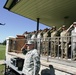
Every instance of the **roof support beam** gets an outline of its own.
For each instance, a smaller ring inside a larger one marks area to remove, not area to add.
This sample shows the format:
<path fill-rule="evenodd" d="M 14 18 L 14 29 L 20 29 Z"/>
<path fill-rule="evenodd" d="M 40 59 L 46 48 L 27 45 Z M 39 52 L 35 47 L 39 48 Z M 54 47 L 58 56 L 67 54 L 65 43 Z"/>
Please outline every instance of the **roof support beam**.
<path fill-rule="evenodd" d="M 37 18 L 37 32 L 39 29 L 39 22 L 40 18 Z"/>

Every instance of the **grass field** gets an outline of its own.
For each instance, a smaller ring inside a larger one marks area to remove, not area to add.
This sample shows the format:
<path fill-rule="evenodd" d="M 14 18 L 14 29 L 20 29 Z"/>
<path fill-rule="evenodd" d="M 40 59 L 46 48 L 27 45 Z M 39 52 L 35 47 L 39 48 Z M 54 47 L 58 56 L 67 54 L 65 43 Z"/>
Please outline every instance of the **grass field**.
<path fill-rule="evenodd" d="M 0 65 L 0 75 L 3 75 L 5 67 L 4 65 Z"/>
<path fill-rule="evenodd" d="M 6 46 L 4 45 L 0 45 L 0 60 L 4 60 L 5 58 L 5 52 Z"/>
<path fill-rule="evenodd" d="M 5 52 L 6 46 L 4 45 L 0 45 L 0 60 L 4 60 L 5 58 Z M 0 65 L 0 75 L 3 75 L 4 69 L 4 65 Z"/>

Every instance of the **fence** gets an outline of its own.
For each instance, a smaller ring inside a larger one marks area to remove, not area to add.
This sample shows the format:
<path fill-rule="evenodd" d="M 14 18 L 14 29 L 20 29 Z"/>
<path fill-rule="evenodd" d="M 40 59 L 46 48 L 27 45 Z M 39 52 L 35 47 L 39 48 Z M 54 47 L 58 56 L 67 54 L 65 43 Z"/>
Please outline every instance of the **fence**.
<path fill-rule="evenodd" d="M 50 56 L 50 58 L 57 59 L 58 59 L 65 60 L 63 59 L 70 61 L 68 60 L 72 61 L 75 61 L 76 57 L 76 44 L 75 37 L 76 39 L 75 35 L 74 37 L 68 36 L 66 37 L 54 37 L 52 38 L 50 37 L 37 39 L 37 38 L 33 40 L 35 43 L 35 47 L 38 51 L 41 57 L 42 56 Z M 13 38 L 9 39 L 9 52 L 12 52 L 21 53 L 21 49 L 24 44 L 27 43 L 27 39 L 20 39 Z"/>

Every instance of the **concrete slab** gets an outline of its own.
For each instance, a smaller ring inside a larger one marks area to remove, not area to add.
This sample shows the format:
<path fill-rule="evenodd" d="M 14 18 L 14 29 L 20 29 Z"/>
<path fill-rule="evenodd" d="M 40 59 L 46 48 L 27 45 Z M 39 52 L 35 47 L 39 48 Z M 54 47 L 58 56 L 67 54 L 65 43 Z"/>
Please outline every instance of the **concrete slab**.
<path fill-rule="evenodd" d="M 4 60 L 0 60 L 0 65 L 3 64 L 4 64 Z"/>

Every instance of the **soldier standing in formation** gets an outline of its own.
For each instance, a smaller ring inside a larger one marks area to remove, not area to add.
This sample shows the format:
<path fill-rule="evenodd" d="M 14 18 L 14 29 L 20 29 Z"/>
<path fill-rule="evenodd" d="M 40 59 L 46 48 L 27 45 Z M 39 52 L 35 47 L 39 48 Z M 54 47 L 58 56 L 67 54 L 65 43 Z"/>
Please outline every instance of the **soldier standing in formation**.
<path fill-rule="evenodd" d="M 36 40 L 36 31 L 33 31 L 32 34 L 31 39 L 32 41 Z"/>
<path fill-rule="evenodd" d="M 39 55 L 41 52 L 41 48 L 42 42 L 41 38 L 43 37 L 43 31 L 41 30 L 39 30 L 37 34 L 37 47 Z"/>
<path fill-rule="evenodd" d="M 51 40 L 47 37 L 50 37 L 50 32 L 49 34 L 50 30 L 51 29 L 46 28 L 45 30 L 44 28 L 43 37 L 42 48 L 43 46 L 42 50 L 43 48 L 43 52 L 46 56 L 48 54 L 50 49 L 49 48 L 49 40 Z"/>
<path fill-rule="evenodd" d="M 67 58 L 68 54 L 67 55 L 69 46 L 70 38 L 70 34 L 69 29 L 72 27 L 69 27 L 66 31 L 66 26 L 64 25 L 63 24 L 62 29 L 64 31 L 61 32 L 60 37 L 61 49 L 61 57 L 63 58 Z"/>
<path fill-rule="evenodd" d="M 51 34 L 51 54 L 54 54 L 52 56 L 56 57 L 58 49 L 57 51 L 58 48 L 57 47 L 58 44 L 57 44 L 59 40 L 57 37 L 58 35 L 57 34 L 59 33 L 57 32 L 61 30 L 61 26 L 58 30 L 56 30 L 56 26 L 53 26 L 52 28 L 53 30 Z"/>
<path fill-rule="evenodd" d="M 73 60 L 76 60 L 76 23 L 75 21 L 72 25 L 74 28 L 71 33 L 71 44 L 72 46 L 71 45 L 72 49 L 71 47 L 73 54 Z"/>

